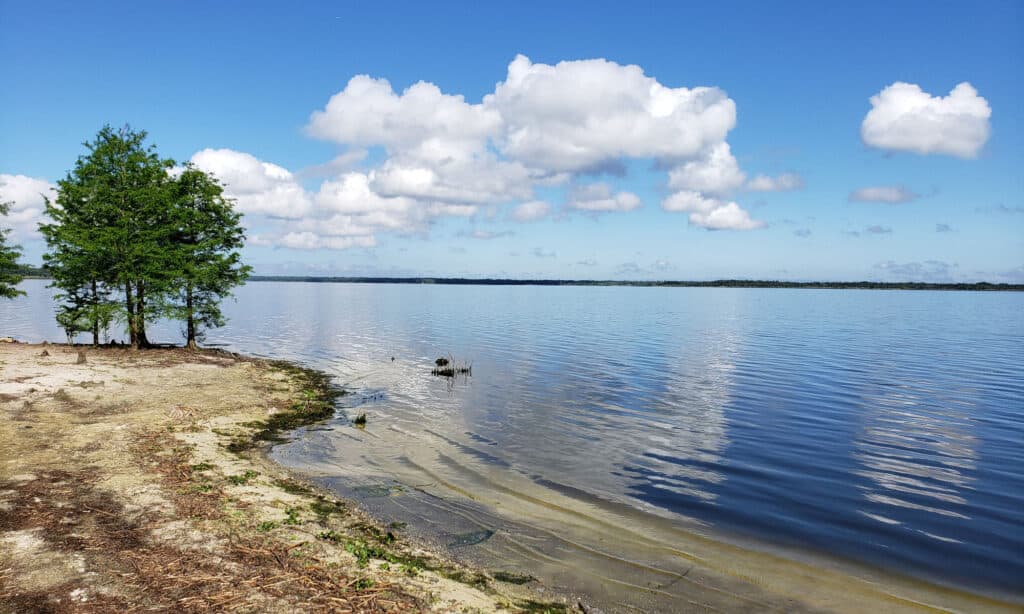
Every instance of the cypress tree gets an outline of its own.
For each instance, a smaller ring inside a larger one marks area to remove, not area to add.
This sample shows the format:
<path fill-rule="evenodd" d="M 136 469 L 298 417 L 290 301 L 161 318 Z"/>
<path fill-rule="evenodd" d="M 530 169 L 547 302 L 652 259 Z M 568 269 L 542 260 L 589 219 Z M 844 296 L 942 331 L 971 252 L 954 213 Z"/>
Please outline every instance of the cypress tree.
<path fill-rule="evenodd" d="M 223 195 L 223 187 L 215 178 L 192 165 L 188 164 L 171 187 L 172 211 L 175 229 L 173 244 L 173 291 L 170 295 L 170 313 L 185 321 L 186 348 L 195 349 L 204 329 L 224 325 L 224 318 L 220 308 L 220 301 L 230 294 L 232 288 L 243 283 L 252 269 L 242 264 L 238 251 L 244 244 L 244 231 L 240 224 L 241 214 L 233 210 L 233 203 Z"/>
<path fill-rule="evenodd" d="M 8 230 L 0 227 L 0 298 L 13 298 L 24 293 L 16 288 L 17 284 L 23 279 L 17 264 L 17 259 L 20 254 L 20 247 L 16 245 L 7 245 L 7 238 Z M 0 202 L 0 216 L 6 216 L 9 211 L 10 203 Z"/>
<path fill-rule="evenodd" d="M 98 343 L 99 329 L 116 311 L 127 324 L 131 346 L 136 348 L 148 346 L 146 324 L 159 314 L 164 294 L 168 292 L 173 278 L 171 244 L 174 234 L 169 185 L 172 181 L 168 173 L 174 161 L 159 158 L 154 146 L 144 147 L 146 133 L 125 127 L 118 131 L 104 125 L 93 141 L 84 143 L 89 153 L 79 157 L 73 170 L 59 183 L 56 203 L 47 202 L 47 212 L 53 222 L 40 227 L 50 249 L 43 258 L 65 302 L 59 318 L 63 326 L 93 331 L 93 341 Z M 119 307 L 113 307 L 114 292 L 123 293 Z"/>

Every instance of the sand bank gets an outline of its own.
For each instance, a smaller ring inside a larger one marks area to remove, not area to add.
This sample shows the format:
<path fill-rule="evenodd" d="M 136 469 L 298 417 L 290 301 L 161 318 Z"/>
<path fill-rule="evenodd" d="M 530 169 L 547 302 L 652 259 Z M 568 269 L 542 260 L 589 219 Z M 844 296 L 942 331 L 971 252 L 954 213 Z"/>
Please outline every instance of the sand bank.
<path fill-rule="evenodd" d="M 84 349 L 84 364 L 77 348 L 3 343 L 0 347 L 0 612 L 243 611 L 289 612 L 306 611 L 564 611 L 568 602 L 545 603 L 531 587 L 498 580 L 485 571 L 467 568 L 421 548 L 402 535 L 401 527 L 380 525 L 349 503 L 296 478 L 263 457 L 274 432 L 329 411 L 330 389 L 318 373 L 214 351 Z"/>

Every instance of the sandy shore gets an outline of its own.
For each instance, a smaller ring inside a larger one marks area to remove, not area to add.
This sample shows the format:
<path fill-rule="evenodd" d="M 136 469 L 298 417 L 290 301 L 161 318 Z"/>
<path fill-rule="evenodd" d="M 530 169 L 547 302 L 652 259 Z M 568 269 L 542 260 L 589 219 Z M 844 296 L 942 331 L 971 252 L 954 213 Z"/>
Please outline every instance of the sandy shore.
<path fill-rule="evenodd" d="M 0 612 L 247 611 L 283 612 L 440 611 L 447 612 L 566 611 L 567 601 L 544 603 L 529 578 L 504 577 L 470 569 L 417 547 L 397 526 L 382 526 L 348 503 L 297 479 L 262 455 L 276 431 L 329 412 L 330 389 L 318 374 L 285 365 L 214 352 L 189 353 L 179 350 L 83 349 L 60 346 L 2 343 L 0 347 Z"/>

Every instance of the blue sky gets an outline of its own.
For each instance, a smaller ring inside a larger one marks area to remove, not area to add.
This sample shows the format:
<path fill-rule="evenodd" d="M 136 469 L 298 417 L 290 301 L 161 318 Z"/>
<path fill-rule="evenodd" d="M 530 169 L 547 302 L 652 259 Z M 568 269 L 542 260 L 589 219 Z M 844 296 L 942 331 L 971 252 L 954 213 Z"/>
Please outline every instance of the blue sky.
<path fill-rule="evenodd" d="M 0 0 L 0 54 L 6 75 L 0 106 L 0 198 L 16 202 L 8 225 L 25 248 L 26 261 L 38 262 L 44 246 L 32 230 L 39 217 L 39 194 L 71 168 L 82 147 L 104 123 L 146 129 L 162 154 L 216 172 L 245 213 L 250 239 L 244 254 L 260 273 L 656 279 L 736 278 L 1024 281 L 1024 70 L 1024 4 L 1018 2 L 554 3 L 240 3 L 31 3 Z"/>

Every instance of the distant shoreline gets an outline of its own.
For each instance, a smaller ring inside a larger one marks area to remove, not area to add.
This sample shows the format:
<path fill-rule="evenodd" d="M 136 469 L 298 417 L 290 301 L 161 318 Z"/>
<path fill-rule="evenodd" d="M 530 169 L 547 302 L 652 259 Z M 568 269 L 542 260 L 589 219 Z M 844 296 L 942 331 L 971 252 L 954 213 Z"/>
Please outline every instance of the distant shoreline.
<path fill-rule="evenodd" d="M 1024 284 L 996 284 L 987 282 L 969 283 L 878 282 L 863 281 L 855 282 L 798 282 L 763 280 L 665 281 L 589 280 L 567 280 L 545 279 L 535 280 L 513 279 L 442 278 L 422 277 L 327 277 L 305 276 L 256 276 L 251 277 L 248 281 L 261 282 L 355 283 L 462 285 L 532 286 L 592 286 L 722 288 L 785 288 L 810 289 L 906 290 L 987 291 L 1024 291 Z"/>
<path fill-rule="evenodd" d="M 620 280 L 588 280 L 426 277 L 369 277 L 252 275 L 248 280 L 254 282 L 356 283 L 379 284 L 468 285 L 495 286 L 607 286 L 640 287 L 723 288 L 843 289 L 872 290 L 993 291 L 1024 291 L 1024 284 L 993 283 L 989 282 L 961 283 L 891 282 L 857 281 L 822 281 L 802 282 L 771 280 L 724 279 L 705 281 L 679 280 L 642 281 Z M 25 267 L 23 273 L 26 279 L 49 279 L 44 270 L 36 267 Z"/>

